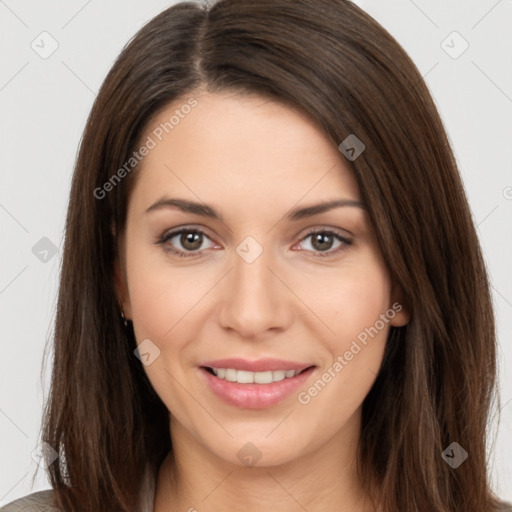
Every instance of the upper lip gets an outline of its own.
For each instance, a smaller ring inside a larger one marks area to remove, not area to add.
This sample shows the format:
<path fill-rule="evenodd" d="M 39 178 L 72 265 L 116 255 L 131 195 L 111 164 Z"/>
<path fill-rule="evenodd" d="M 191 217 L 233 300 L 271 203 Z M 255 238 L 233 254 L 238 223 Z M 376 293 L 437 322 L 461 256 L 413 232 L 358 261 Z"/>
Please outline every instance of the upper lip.
<path fill-rule="evenodd" d="M 220 368 L 242 370 L 255 372 L 259 372 L 283 370 L 293 370 L 300 371 L 315 365 L 271 358 L 266 358 L 255 360 L 248 360 L 241 358 L 226 358 L 222 359 L 209 361 L 204 362 L 201 366 L 212 368 Z"/>

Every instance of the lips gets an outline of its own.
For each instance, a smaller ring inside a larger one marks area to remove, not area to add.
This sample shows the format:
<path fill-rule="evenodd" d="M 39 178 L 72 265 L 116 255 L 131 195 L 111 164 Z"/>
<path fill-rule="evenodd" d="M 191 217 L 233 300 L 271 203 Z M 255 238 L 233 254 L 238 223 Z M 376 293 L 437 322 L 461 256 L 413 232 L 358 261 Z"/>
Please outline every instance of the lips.
<path fill-rule="evenodd" d="M 273 406 L 281 402 L 307 381 L 315 369 L 315 365 L 275 359 L 262 359 L 255 361 L 234 358 L 217 360 L 205 362 L 200 368 L 201 373 L 211 391 L 219 398 L 227 404 L 241 408 L 256 409 L 261 409 Z"/>

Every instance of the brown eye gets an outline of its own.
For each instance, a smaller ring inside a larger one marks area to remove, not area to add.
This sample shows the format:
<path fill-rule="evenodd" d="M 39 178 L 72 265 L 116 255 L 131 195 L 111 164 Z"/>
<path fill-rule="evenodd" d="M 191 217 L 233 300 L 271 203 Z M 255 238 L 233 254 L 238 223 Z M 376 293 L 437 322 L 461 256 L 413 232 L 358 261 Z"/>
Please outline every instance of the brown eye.
<path fill-rule="evenodd" d="M 304 240 L 311 239 L 309 243 L 312 249 L 306 248 L 306 250 L 313 252 L 315 256 L 320 256 L 320 257 L 333 255 L 345 249 L 352 244 L 352 241 L 333 231 L 327 230 L 317 230 L 310 233 L 303 238 L 300 245 L 304 245 Z M 334 246 L 335 248 L 331 250 Z"/>
<path fill-rule="evenodd" d="M 312 235 L 312 245 L 316 250 L 321 251 L 329 250 L 333 246 L 334 239 L 333 235 L 329 234 L 321 233 L 316 233 Z"/>
<path fill-rule="evenodd" d="M 179 239 L 180 242 L 185 249 L 191 251 L 198 250 L 202 244 L 203 238 L 202 233 L 189 231 L 191 232 L 182 232 Z"/>
<path fill-rule="evenodd" d="M 208 247 L 203 247 L 205 240 L 210 240 L 208 236 L 200 229 L 183 228 L 163 235 L 156 243 L 162 245 L 165 250 L 183 257 L 195 256 L 199 254 L 204 250 L 213 247 L 213 243 Z"/>

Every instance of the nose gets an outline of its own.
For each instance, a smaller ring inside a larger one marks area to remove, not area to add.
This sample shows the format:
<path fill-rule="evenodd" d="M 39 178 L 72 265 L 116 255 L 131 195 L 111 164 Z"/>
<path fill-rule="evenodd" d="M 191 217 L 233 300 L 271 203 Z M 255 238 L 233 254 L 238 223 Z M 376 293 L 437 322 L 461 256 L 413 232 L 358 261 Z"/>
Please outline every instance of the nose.
<path fill-rule="evenodd" d="M 290 325 L 294 317 L 293 306 L 293 295 L 276 269 L 275 261 L 271 257 L 271 251 L 264 251 L 253 261 L 235 253 L 233 259 L 233 268 L 226 277 L 222 291 L 221 304 L 219 314 L 219 322 L 224 329 L 235 331 L 242 337 L 251 339 L 262 338 L 269 334 L 286 330 Z"/>

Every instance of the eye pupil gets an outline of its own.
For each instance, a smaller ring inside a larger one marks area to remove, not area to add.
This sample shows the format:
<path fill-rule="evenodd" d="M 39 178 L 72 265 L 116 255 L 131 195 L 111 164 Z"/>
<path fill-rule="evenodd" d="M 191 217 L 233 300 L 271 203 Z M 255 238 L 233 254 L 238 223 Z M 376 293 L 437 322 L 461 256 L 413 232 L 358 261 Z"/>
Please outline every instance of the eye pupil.
<path fill-rule="evenodd" d="M 332 235 L 327 234 L 323 233 L 317 233 L 315 234 L 314 234 L 312 243 L 315 248 L 316 249 L 320 251 L 328 249 L 332 246 Z M 319 244 L 316 243 L 319 242 Z"/>
<path fill-rule="evenodd" d="M 175 247 L 175 244 L 181 245 L 181 249 L 169 249 L 170 252 L 176 253 L 180 256 L 188 256 L 199 255 L 205 252 L 201 249 L 205 236 L 208 240 L 210 238 L 200 230 L 188 229 L 182 229 L 182 230 L 172 233 L 162 238 L 158 243 L 165 244 Z M 338 250 L 342 250 L 353 243 L 328 230 L 319 231 L 311 232 L 304 239 L 310 239 L 310 243 L 313 248 L 311 252 L 316 256 L 328 256 L 338 251 L 331 251 L 335 239 L 339 240 L 341 245 Z M 171 240 L 176 238 L 180 240 L 173 243 Z"/>
<path fill-rule="evenodd" d="M 196 250 L 201 246 L 202 242 L 202 234 L 197 232 L 189 232 L 191 231 L 182 233 L 180 242 L 184 248 L 191 250 Z"/>

